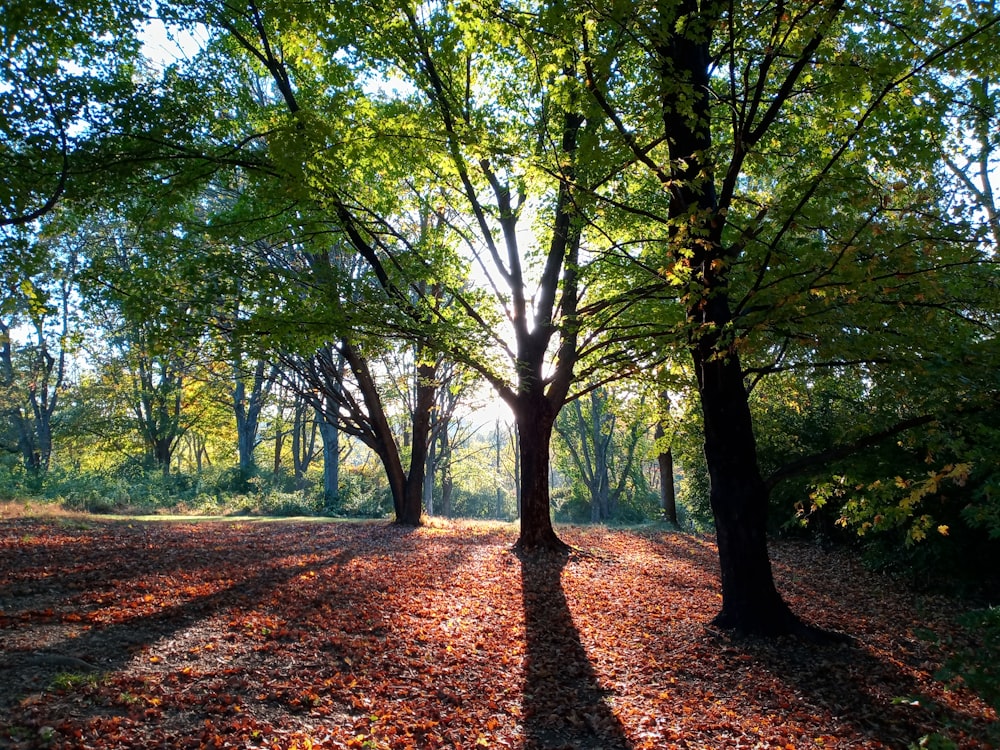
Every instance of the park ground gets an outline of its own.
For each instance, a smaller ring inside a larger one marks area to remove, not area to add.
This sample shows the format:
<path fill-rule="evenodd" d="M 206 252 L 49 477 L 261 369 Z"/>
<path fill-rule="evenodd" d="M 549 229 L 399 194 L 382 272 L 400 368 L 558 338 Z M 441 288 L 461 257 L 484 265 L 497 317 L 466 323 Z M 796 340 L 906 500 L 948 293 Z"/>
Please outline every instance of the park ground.
<path fill-rule="evenodd" d="M 600 750 L 655 748 L 991 748 L 997 737 L 996 712 L 958 681 L 941 679 L 941 667 L 957 653 L 976 646 L 956 620 L 969 605 L 942 595 L 918 594 L 891 578 L 871 572 L 845 550 L 827 551 L 806 543 L 781 542 L 771 548 L 776 581 L 794 610 L 812 624 L 853 636 L 851 646 L 737 638 L 710 626 L 720 602 L 716 549 L 711 538 L 663 530 L 560 527 L 559 534 L 574 548 L 570 556 L 516 556 L 514 526 L 433 521 L 415 530 L 380 522 L 104 518 L 74 514 L 41 514 L 6 505 L 0 516 L 0 748 L 372 748 L 498 748 Z"/>

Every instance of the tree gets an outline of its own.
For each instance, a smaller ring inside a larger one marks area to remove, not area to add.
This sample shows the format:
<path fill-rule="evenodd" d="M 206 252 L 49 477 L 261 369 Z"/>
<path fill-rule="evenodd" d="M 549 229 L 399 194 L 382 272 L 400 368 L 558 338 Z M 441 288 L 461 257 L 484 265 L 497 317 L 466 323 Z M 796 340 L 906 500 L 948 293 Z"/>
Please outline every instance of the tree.
<path fill-rule="evenodd" d="M 586 486 L 589 496 L 592 522 L 605 522 L 617 516 L 619 504 L 628 487 L 641 449 L 640 445 L 646 427 L 642 422 L 642 405 L 633 403 L 628 406 L 613 402 L 606 389 L 600 387 L 592 389 L 586 397 L 586 408 L 578 398 L 563 410 L 555 427 L 569 455 L 570 464 Z M 619 412 L 625 409 L 632 409 L 631 417 L 620 424 Z"/>
<path fill-rule="evenodd" d="M 541 28 L 528 16 L 509 15 L 490 20 L 453 14 L 445 6 L 372 8 L 363 13 L 290 15 L 280 7 L 258 2 L 241 14 L 211 13 L 185 16 L 219 30 L 216 53 L 242 53 L 246 63 L 269 77 L 287 112 L 282 119 L 271 105 L 256 119 L 267 132 L 268 155 L 257 164 L 296 196 L 295 212 L 338 227 L 354 252 L 366 262 L 389 300 L 398 307 L 395 324 L 425 345 L 479 370 L 514 411 L 520 446 L 522 546 L 562 547 L 551 527 L 548 492 L 549 446 L 556 414 L 571 395 L 572 383 L 589 369 L 608 338 L 582 336 L 587 324 L 580 307 L 592 266 L 605 242 L 599 231 L 584 241 L 588 225 L 587 184 L 606 179 L 598 134 L 604 119 L 582 94 L 575 24 L 555 10 L 544 15 Z M 419 285 L 443 279 L 458 315 L 426 309 Z M 417 242 L 404 236 L 408 209 L 436 222 L 432 240 Z M 470 261 L 486 278 L 474 295 L 464 288 Z M 387 94 L 392 77 L 402 77 L 417 96 Z M 365 92 L 364 75 L 374 75 L 387 88 Z M 538 242 L 527 242 L 521 229 L 531 220 Z M 505 39 L 503 48 L 485 56 L 473 51 L 491 49 L 496 38 Z M 314 65 L 316 47 L 325 50 L 325 66 Z M 339 44 L 348 50 L 352 68 L 335 52 Z M 465 245 L 465 260 L 456 258 L 454 244 Z M 248 135 L 242 144 L 257 146 L 259 136 Z M 492 298 L 493 312 L 483 305 L 484 292 Z M 340 140 L 341 131 L 358 136 Z M 594 309 L 610 315 L 607 304 Z M 438 207 L 452 206 L 451 217 Z"/>
<path fill-rule="evenodd" d="M 53 210 L 71 186 L 72 177 L 91 165 L 86 143 L 109 122 L 115 103 L 131 73 L 139 48 L 135 29 L 146 14 L 142 4 L 121 3 L 114 0 L 95 0 L 87 3 L 85 12 L 60 1 L 42 4 L 25 0 L 10 0 L 0 15 L 0 35 L 5 40 L 0 55 L 0 231 L 0 239 L 17 237 L 11 230 L 30 230 L 32 225 Z"/>
<path fill-rule="evenodd" d="M 268 395 L 276 377 L 276 368 L 261 357 L 245 365 L 243 352 L 237 352 L 234 358 L 232 400 L 236 423 L 239 469 L 241 478 L 246 479 L 252 476 L 256 468 L 254 453 L 259 441 L 258 434 L 261 415 Z"/>
<path fill-rule="evenodd" d="M 4 302 L 0 320 L 0 385 L 4 393 L 5 409 L 14 433 L 14 440 L 25 467 L 36 476 L 48 469 L 53 450 L 54 423 L 68 379 L 69 360 L 79 343 L 74 335 L 76 316 L 74 300 L 79 261 L 78 251 L 71 239 L 60 243 L 57 238 L 44 248 L 49 258 L 48 268 L 21 281 L 18 288 Z M 13 329 L 25 326 L 29 332 L 22 341 L 17 342 Z"/>
<path fill-rule="evenodd" d="M 174 451 L 186 430 L 182 412 L 186 367 L 182 361 L 172 353 L 157 354 L 147 354 L 145 348 L 152 343 L 142 330 L 124 331 L 120 341 L 127 358 L 121 361 L 131 382 L 131 404 L 137 427 L 145 445 L 147 458 L 151 464 L 159 468 L 165 476 L 169 473 Z"/>
<path fill-rule="evenodd" d="M 663 392 L 658 395 L 658 406 L 654 431 L 654 444 L 658 468 L 661 506 L 664 519 L 674 527 L 679 527 L 674 472 L 673 443 L 673 427 L 670 415 L 670 396 L 668 392 Z"/>
<path fill-rule="evenodd" d="M 927 123 L 911 93 L 921 80 L 944 75 L 943 61 L 995 27 L 999 19 L 972 8 L 959 20 L 939 8 L 913 7 L 897 18 L 834 4 L 701 4 L 686 0 L 678 3 L 655 2 L 632 15 L 636 23 L 605 15 L 602 20 L 645 41 L 641 58 L 586 58 L 589 91 L 618 130 L 618 137 L 663 192 L 667 210 L 656 215 L 668 234 L 657 266 L 666 282 L 678 286 L 686 313 L 686 345 L 692 359 L 703 416 L 706 460 L 722 570 L 723 605 L 715 624 L 753 633 L 812 633 L 790 611 L 774 587 L 766 545 L 768 489 L 759 471 L 753 423 L 741 359 L 744 352 L 781 357 L 790 347 L 805 366 L 886 359 L 886 341 L 875 330 L 884 329 L 886 298 L 910 312 L 932 305 L 947 319 L 958 319 L 971 298 L 953 284 L 970 284 L 982 261 L 963 221 L 948 216 L 932 171 L 940 156 L 923 148 L 905 156 L 891 144 L 904 142 Z M 635 91 L 648 90 L 657 116 L 651 118 L 636 107 Z M 915 324 L 906 328 L 907 344 L 934 345 Z M 901 346 L 892 353 L 897 365 L 906 359 Z M 893 174 L 908 175 L 912 181 L 896 185 Z"/>
<path fill-rule="evenodd" d="M 330 345 L 308 358 L 284 355 L 283 362 L 288 370 L 295 373 L 300 383 L 299 392 L 322 416 L 327 425 L 336 422 L 338 429 L 362 441 L 379 457 L 388 480 L 397 522 L 411 526 L 419 523 L 422 510 L 424 473 L 430 436 L 430 416 L 435 394 L 434 366 L 424 363 L 415 365 L 416 395 L 412 410 L 407 410 L 409 424 L 409 468 L 404 468 L 402 451 L 369 358 L 357 344 L 345 338 L 334 345 Z"/>

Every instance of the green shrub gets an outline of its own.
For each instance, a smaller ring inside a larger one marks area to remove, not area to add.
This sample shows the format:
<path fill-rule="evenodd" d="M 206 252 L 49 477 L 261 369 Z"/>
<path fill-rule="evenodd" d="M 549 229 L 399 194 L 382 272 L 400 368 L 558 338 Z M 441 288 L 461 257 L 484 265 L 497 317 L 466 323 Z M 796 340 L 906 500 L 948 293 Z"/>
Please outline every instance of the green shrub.
<path fill-rule="evenodd" d="M 591 521 L 591 506 L 589 500 L 583 496 L 579 488 L 574 485 L 569 487 L 560 487 L 552 490 L 550 497 L 555 520 L 566 523 L 586 523 Z"/>
<path fill-rule="evenodd" d="M 341 517 L 384 518 L 391 514 L 393 510 L 391 495 L 387 487 L 378 478 L 370 476 L 361 471 L 343 471 L 340 477 L 340 490 L 337 496 L 328 500 L 323 497 L 322 491 L 316 492 L 316 506 L 323 514 Z"/>
<path fill-rule="evenodd" d="M 949 658 L 937 676 L 944 681 L 961 681 L 991 705 L 996 711 L 1000 713 L 1000 606 L 969 612 L 962 616 L 961 622 L 971 637 L 971 642 L 961 647 Z"/>

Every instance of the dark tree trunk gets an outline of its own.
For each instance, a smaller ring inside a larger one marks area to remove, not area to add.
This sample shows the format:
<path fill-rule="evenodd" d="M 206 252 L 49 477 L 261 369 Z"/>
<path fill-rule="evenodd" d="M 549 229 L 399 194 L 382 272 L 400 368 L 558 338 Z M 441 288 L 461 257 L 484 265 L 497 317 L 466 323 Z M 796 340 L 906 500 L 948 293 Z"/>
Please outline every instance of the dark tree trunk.
<path fill-rule="evenodd" d="M 738 358 L 734 352 L 725 358 L 715 356 L 715 347 L 711 340 L 703 340 L 692 351 L 704 418 L 705 452 L 710 478 L 710 499 L 715 521 L 722 579 L 722 608 L 714 621 L 716 625 L 747 633 L 774 635 L 796 631 L 802 626 L 782 599 L 774 586 L 766 539 L 768 493 L 759 472 L 751 415 Z"/>
<path fill-rule="evenodd" d="M 366 407 L 370 433 L 365 439 L 366 444 L 379 456 L 389 484 L 394 507 L 395 521 L 403 523 L 407 479 L 404 471 L 396 442 L 379 394 L 367 363 L 352 345 L 344 340 L 341 350 L 354 376 Z"/>
<path fill-rule="evenodd" d="M 704 419 L 706 461 L 710 477 L 710 500 L 715 520 L 722 577 L 722 609 L 714 620 L 717 625 L 746 633 L 773 635 L 801 631 L 804 627 L 791 612 L 774 587 L 766 540 L 768 493 L 759 471 L 751 414 L 739 359 L 733 341 L 727 269 L 735 258 L 722 244 L 722 225 L 710 157 L 712 150 L 709 104 L 710 37 L 713 24 L 708 10 L 702 8 L 697 0 L 682 0 L 677 6 L 664 2 L 661 10 L 669 18 L 699 18 L 702 23 L 690 23 L 681 31 L 671 22 L 662 24 L 668 30 L 657 46 L 662 65 L 662 117 L 674 167 L 669 207 L 671 218 L 699 222 L 697 227 L 685 230 L 699 240 L 683 239 L 693 272 L 686 298 L 692 356 Z"/>
<path fill-rule="evenodd" d="M 550 511 L 549 474 L 550 463 L 549 456 L 551 437 L 556 414 L 548 399 L 542 393 L 535 396 L 521 394 L 514 405 L 514 414 L 517 427 L 521 477 L 521 514 L 520 535 L 516 545 L 519 550 L 540 549 L 564 550 L 569 547 L 556 536 L 552 525 Z"/>
<path fill-rule="evenodd" d="M 237 441 L 239 470 L 242 477 L 246 478 L 252 475 L 255 467 L 254 454 L 254 450 L 256 446 L 257 438 L 256 429 L 252 432 L 245 428 L 241 428 L 238 420 L 237 427 Z"/>
<path fill-rule="evenodd" d="M 657 453 L 657 462 L 659 470 L 659 485 L 661 505 L 664 519 L 675 527 L 679 527 L 676 503 L 672 449 L 669 447 Z M 661 441 L 666 436 L 662 423 L 657 423 L 654 434 L 654 440 Z"/>
<path fill-rule="evenodd" d="M 174 441 L 170 438 L 159 438 L 151 445 L 153 462 L 161 469 L 163 476 L 168 476 L 173 455 L 173 451 Z"/>
<path fill-rule="evenodd" d="M 399 450 L 379 394 L 367 363 L 352 346 L 345 341 L 342 345 L 342 352 L 353 373 L 366 406 L 371 433 L 365 441 L 379 456 L 388 479 L 392 496 L 396 523 L 414 526 L 421 524 L 424 474 L 430 427 L 430 418 L 435 399 L 435 366 L 431 364 L 418 364 L 415 402 L 410 427 L 413 437 L 411 448 L 409 471 L 404 470 Z"/>
<path fill-rule="evenodd" d="M 416 398 L 411 423 L 412 441 L 409 470 L 406 477 L 402 507 L 397 514 L 397 523 L 416 526 L 420 524 L 423 506 L 423 487 L 425 479 L 425 471 L 431 432 L 431 417 L 436 395 L 436 367 L 432 364 L 424 363 L 417 366 Z"/>

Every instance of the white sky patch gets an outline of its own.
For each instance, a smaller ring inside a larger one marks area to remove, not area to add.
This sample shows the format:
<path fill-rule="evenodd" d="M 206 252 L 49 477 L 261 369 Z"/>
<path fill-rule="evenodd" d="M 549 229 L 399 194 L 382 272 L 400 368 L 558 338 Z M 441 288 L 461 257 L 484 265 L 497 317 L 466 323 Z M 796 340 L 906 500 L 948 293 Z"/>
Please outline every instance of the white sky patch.
<path fill-rule="evenodd" d="M 194 30 L 166 24 L 158 18 L 153 18 L 140 30 L 138 36 L 141 42 L 144 56 L 154 62 L 164 66 L 193 57 L 204 45 L 208 34 L 206 28 L 200 25 Z"/>

